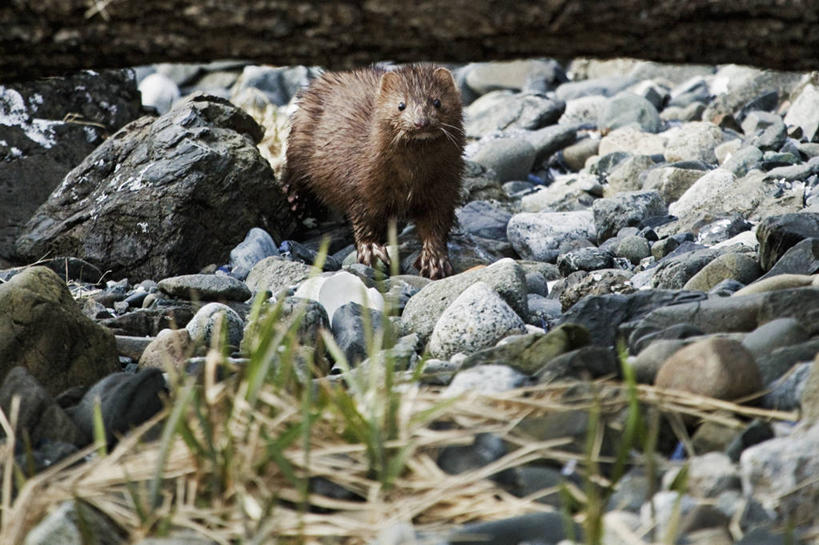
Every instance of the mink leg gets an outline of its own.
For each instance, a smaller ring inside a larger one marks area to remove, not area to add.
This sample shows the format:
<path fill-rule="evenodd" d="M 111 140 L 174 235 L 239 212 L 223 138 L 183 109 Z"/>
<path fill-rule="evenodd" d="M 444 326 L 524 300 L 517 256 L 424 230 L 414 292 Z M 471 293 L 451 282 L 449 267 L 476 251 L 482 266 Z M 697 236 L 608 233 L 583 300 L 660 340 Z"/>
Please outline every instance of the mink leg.
<path fill-rule="evenodd" d="M 373 223 L 360 220 L 352 219 L 356 249 L 359 262 L 373 268 L 376 264 L 376 260 L 381 260 L 385 265 L 390 266 L 390 259 L 387 251 L 384 245 L 379 242 L 378 229 Z"/>
<path fill-rule="evenodd" d="M 421 275 L 433 279 L 439 279 L 453 274 L 453 269 L 448 256 L 447 247 L 447 239 L 449 230 L 452 224 L 452 220 L 447 218 L 423 217 L 416 220 L 416 228 L 422 244 L 422 250 L 415 264 Z"/>

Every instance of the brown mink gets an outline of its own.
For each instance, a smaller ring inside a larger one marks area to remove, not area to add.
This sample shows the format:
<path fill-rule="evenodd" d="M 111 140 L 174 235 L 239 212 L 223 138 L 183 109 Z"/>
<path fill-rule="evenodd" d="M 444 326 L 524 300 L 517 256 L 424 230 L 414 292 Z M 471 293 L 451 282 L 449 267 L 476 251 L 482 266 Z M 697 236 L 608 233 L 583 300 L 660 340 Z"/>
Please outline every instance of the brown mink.
<path fill-rule="evenodd" d="M 288 142 L 284 187 L 292 197 L 307 192 L 325 204 L 344 213 L 352 224 L 359 262 L 372 266 L 377 258 L 388 265 L 389 259 L 384 244 L 389 219 L 409 219 L 414 221 L 423 247 L 415 265 L 422 275 L 436 280 L 453 273 L 447 252 L 447 237 L 454 220 L 454 210 L 459 194 L 463 165 L 464 136 L 460 96 L 451 72 L 445 68 L 416 64 L 393 69 L 374 67 L 344 72 L 328 72 L 316 79 L 299 97 Z"/>

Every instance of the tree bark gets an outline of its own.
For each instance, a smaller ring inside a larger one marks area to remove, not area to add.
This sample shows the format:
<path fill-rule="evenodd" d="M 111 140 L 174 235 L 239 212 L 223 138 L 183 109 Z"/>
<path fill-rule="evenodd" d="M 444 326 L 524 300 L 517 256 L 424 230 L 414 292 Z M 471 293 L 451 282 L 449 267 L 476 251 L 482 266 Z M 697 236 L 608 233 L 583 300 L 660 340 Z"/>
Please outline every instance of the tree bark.
<path fill-rule="evenodd" d="M 612 0 L 608 1 L 558 0 L 511 2 L 504 0 L 422 0 L 418 2 L 291 0 L 8 0 L 0 4 L 0 82 L 59 74 L 85 69 L 131 66 L 159 62 L 204 62 L 219 59 L 241 59 L 270 64 L 315 64 L 337 69 L 382 60 L 460 62 L 535 57 L 566 59 L 579 56 L 608 57 L 627 56 L 666 62 L 737 63 L 787 70 L 819 69 L 819 0 L 657 0 Z"/>

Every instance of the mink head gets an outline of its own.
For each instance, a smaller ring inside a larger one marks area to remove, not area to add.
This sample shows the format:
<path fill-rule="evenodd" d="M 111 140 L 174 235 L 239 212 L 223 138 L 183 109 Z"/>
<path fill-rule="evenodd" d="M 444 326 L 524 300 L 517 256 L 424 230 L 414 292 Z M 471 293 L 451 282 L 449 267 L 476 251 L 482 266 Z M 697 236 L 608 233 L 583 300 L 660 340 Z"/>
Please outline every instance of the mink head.
<path fill-rule="evenodd" d="M 424 141 L 446 138 L 456 144 L 463 139 L 462 108 L 459 94 L 451 72 L 444 68 L 425 65 L 410 65 L 382 74 L 375 106 L 377 118 L 383 129 L 387 130 L 394 141 Z"/>

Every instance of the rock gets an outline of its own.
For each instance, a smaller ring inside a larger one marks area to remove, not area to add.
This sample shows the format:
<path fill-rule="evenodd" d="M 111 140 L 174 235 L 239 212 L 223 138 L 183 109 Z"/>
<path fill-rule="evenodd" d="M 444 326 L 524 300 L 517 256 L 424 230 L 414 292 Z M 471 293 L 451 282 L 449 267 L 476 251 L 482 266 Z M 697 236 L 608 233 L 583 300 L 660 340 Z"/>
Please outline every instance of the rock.
<path fill-rule="evenodd" d="M 566 523 L 562 514 L 556 511 L 532 513 L 499 520 L 484 522 L 478 522 L 465 525 L 460 529 L 452 532 L 446 541 L 446 545 L 482 545 L 488 543 L 499 545 L 516 545 L 522 543 L 551 543 L 556 544 L 567 536 Z M 571 522 L 572 536 L 581 536 L 581 531 L 577 524 Z"/>
<path fill-rule="evenodd" d="M 507 226 L 507 237 L 517 253 L 525 259 L 552 262 L 558 257 L 560 246 L 568 240 L 585 239 L 591 240 L 596 239 L 594 215 L 589 211 L 577 211 L 575 212 L 558 212 L 520 213 L 513 215 Z"/>
<path fill-rule="evenodd" d="M 527 377 L 515 370 L 505 365 L 482 365 L 476 367 L 459 371 L 441 395 L 445 397 L 452 397 L 471 392 L 482 394 L 489 394 L 500 393 L 527 385 Z"/>
<path fill-rule="evenodd" d="M 751 170 L 758 167 L 762 163 L 763 154 L 761 150 L 754 145 L 746 145 L 733 153 L 722 163 L 722 168 L 731 172 L 735 177 L 743 177 Z"/>
<path fill-rule="evenodd" d="M 502 259 L 487 267 L 468 271 L 427 284 L 408 301 L 401 318 L 404 330 L 418 333 L 423 340 L 428 339 L 438 319 L 444 311 L 463 291 L 476 282 L 480 281 L 485 283 L 495 291 L 522 319 L 528 316 L 526 293 L 525 274 L 522 268 L 511 259 Z"/>
<path fill-rule="evenodd" d="M 585 346 L 557 356 L 544 363 L 535 374 L 536 380 L 540 383 L 546 383 L 564 381 L 569 379 L 586 380 L 591 380 L 602 377 L 620 376 L 620 362 L 612 349 L 599 346 Z"/>
<path fill-rule="evenodd" d="M 768 217 L 761 221 L 757 228 L 756 235 L 760 244 L 759 253 L 760 266 L 766 271 L 772 268 L 777 261 L 784 255 L 786 251 L 797 243 L 808 238 L 819 238 L 819 213 L 794 213 Z"/>
<path fill-rule="evenodd" d="M 610 268 L 614 266 L 614 259 L 611 253 L 596 247 L 586 247 L 560 254 L 557 259 L 557 265 L 562 275 L 567 276 L 573 272 L 578 271 L 592 271 Z"/>
<path fill-rule="evenodd" d="M 697 240 L 700 244 L 722 248 L 729 245 L 726 241 L 745 233 L 747 238 L 754 242 L 755 241 L 751 230 L 753 226 L 739 215 L 734 215 L 729 217 L 715 220 L 701 227 L 697 236 Z M 756 248 L 741 242 L 743 246 L 755 250 Z"/>
<path fill-rule="evenodd" d="M 635 332 L 629 340 L 629 347 L 632 353 L 642 353 L 643 349 L 647 347 L 651 344 L 659 340 L 681 340 L 704 335 L 703 331 L 687 323 L 679 323 L 660 330 L 641 335 L 640 332 Z M 680 347 L 685 345 L 677 345 Z M 668 353 L 669 357 L 672 354 Z"/>
<path fill-rule="evenodd" d="M 166 305 L 167 301 L 158 301 L 155 307 L 138 309 L 116 317 L 101 320 L 100 323 L 118 335 L 145 336 L 156 336 L 162 329 L 178 327 L 179 324 L 186 324 L 191 320 L 194 314 L 194 308 L 190 303 L 172 304 Z"/>
<path fill-rule="evenodd" d="M 606 97 L 599 95 L 591 95 L 566 100 L 565 110 L 559 119 L 558 124 L 563 125 L 586 124 L 596 124 L 608 102 Z"/>
<path fill-rule="evenodd" d="M 493 132 L 514 129 L 535 130 L 553 124 L 563 112 L 566 104 L 561 100 L 547 97 L 539 93 L 513 93 L 509 91 L 493 91 L 482 96 L 464 109 L 465 124 L 465 130 L 467 138 L 478 138 Z"/>
<path fill-rule="evenodd" d="M 776 91 L 779 96 L 787 96 L 800 80 L 801 74 L 794 72 L 784 72 L 734 65 L 724 65 L 718 70 L 712 85 L 718 95 L 708 106 L 703 115 L 703 119 L 712 120 L 720 114 L 730 114 L 737 110 L 750 101 L 765 93 Z"/>
<path fill-rule="evenodd" d="M 632 276 L 630 272 L 617 269 L 603 269 L 592 271 L 587 274 L 583 271 L 570 274 L 565 280 L 562 287 L 559 282 L 555 284 L 552 297 L 557 294 L 563 310 L 567 310 L 583 298 L 587 296 L 598 295 L 605 295 L 615 293 L 627 294 L 636 291 L 629 281 Z"/>
<path fill-rule="evenodd" d="M 811 365 L 809 373 L 801 398 L 801 405 L 803 414 L 802 418 L 807 425 L 819 425 L 819 354 L 818 352 Z"/>
<path fill-rule="evenodd" d="M 792 318 L 779 318 L 763 324 L 747 334 L 742 342 L 743 346 L 748 349 L 757 361 L 763 356 L 771 353 L 778 348 L 797 344 L 808 340 L 810 335 L 800 322 Z"/>
<path fill-rule="evenodd" d="M 20 400 L 19 411 L 16 423 L 15 432 L 18 439 L 25 437 L 37 449 L 43 441 L 60 442 L 81 446 L 85 444 L 86 439 L 70 418 L 37 381 L 24 367 L 14 367 L 7 373 L 0 389 L 0 407 L 5 415 L 11 415 L 11 408 L 13 397 L 18 396 Z"/>
<path fill-rule="evenodd" d="M 180 98 L 181 94 L 177 85 L 172 79 L 161 73 L 157 72 L 149 75 L 140 82 L 138 88 L 142 98 L 142 105 L 156 109 L 159 114 L 164 114 L 168 112 L 176 101 Z"/>
<path fill-rule="evenodd" d="M 726 490 L 741 490 L 741 483 L 738 469 L 729 457 L 722 453 L 712 452 L 690 458 L 688 465 L 688 473 L 687 477 L 688 493 L 698 498 L 714 498 Z M 667 473 L 664 480 L 670 481 L 669 477 L 674 477 L 674 472 Z"/>
<path fill-rule="evenodd" d="M 627 126 L 636 126 L 644 132 L 655 133 L 661 128 L 662 122 L 655 106 L 644 97 L 628 92 L 621 92 L 607 101 L 597 121 L 598 128 L 605 131 Z"/>
<path fill-rule="evenodd" d="M 460 228 L 464 231 L 477 236 L 501 241 L 506 240 L 506 234 L 507 226 L 512 214 L 506 210 L 488 201 L 478 200 L 469 202 L 456 210 L 456 214 Z"/>
<path fill-rule="evenodd" d="M 190 337 L 192 343 L 196 346 L 212 347 L 216 343 L 220 343 L 223 337 L 228 346 L 238 347 L 242 339 L 244 327 L 244 321 L 235 310 L 221 303 L 208 303 L 198 310 L 185 327 Z"/>
<path fill-rule="evenodd" d="M 812 175 L 819 173 L 819 158 L 813 157 L 806 162 L 790 166 L 783 166 L 771 169 L 765 174 L 764 178 L 770 180 L 782 180 L 786 182 L 803 181 L 807 180 Z"/>
<path fill-rule="evenodd" d="M 710 164 L 717 164 L 714 148 L 723 141 L 723 135 L 721 130 L 718 126 L 708 122 L 690 122 L 661 133 L 667 140 L 664 152 L 666 160 L 671 162 L 682 161 L 702 160 Z"/>
<path fill-rule="evenodd" d="M 614 195 L 621 192 L 630 191 L 637 191 L 642 189 L 641 174 L 655 166 L 654 160 L 648 156 L 630 156 L 621 162 L 609 172 L 606 178 L 608 185 L 606 195 Z"/>
<path fill-rule="evenodd" d="M 109 375 L 92 386 L 73 410 L 72 417 L 76 425 L 89 438 L 94 438 L 94 406 L 98 401 L 100 408 L 107 442 L 110 447 L 125 433 L 148 420 L 163 408 L 162 398 L 166 395 L 167 390 L 162 371 L 156 368 L 146 368 L 135 374 L 120 372 Z"/>
<path fill-rule="evenodd" d="M 529 59 L 524 60 L 478 63 L 469 65 L 466 74 L 465 80 L 470 89 L 479 95 L 498 90 L 508 90 L 519 91 L 524 88 L 534 88 L 541 91 L 546 91 L 566 81 L 566 76 L 559 64 L 555 61 L 550 59 Z"/>
<path fill-rule="evenodd" d="M 618 242 L 614 251 L 614 256 L 626 258 L 634 265 L 638 264 L 641 260 L 651 255 L 651 248 L 648 241 L 643 236 L 634 235 L 621 238 Z"/>
<path fill-rule="evenodd" d="M 531 293 L 527 296 L 529 311 L 529 319 L 527 323 L 539 326 L 545 329 L 554 321 L 559 318 L 562 312 L 562 307 L 560 302 L 554 299 L 550 299 L 536 293 Z"/>
<path fill-rule="evenodd" d="M 662 491 L 656 493 L 650 500 L 645 502 L 640 509 L 640 516 L 643 528 L 653 527 L 656 536 L 667 536 L 671 531 L 671 540 L 675 540 L 676 535 L 679 531 L 680 521 L 690 516 L 699 503 L 692 496 L 674 491 Z"/>
<path fill-rule="evenodd" d="M 68 501 L 63 503 L 36 525 L 26 536 L 23 545 L 84 545 L 88 542 L 85 536 L 92 535 L 96 545 L 125 545 L 128 541 L 125 536 L 125 532 L 108 517 L 94 507 L 89 503 L 82 501 Z"/>
<path fill-rule="evenodd" d="M 194 301 L 236 301 L 243 302 L 248 300 L 251 296 L 250 290 L 242 281 L 228 275 L 200 274 L 191 274 L 166 278 L 159 281 L 158 286 L 161 291 L 172 297 Z"/>
<path fill-rule="evenodd" d="M 817 275 L 785 274 L 781 274 L 771 277 L 760 279 L 734 293 L 735 296 L 741 296 L 780 290 L 785 289 L 814 286 L 819 286 L 819 281 Z"/>
<path fill-rule="evenodd" d="M 807 84 L 793 101 L 784 118 L 784 123 L 789 127 L 798 127 L 804 140 L 811 142 L 819 129 L 819 88 L 812 84 Z"/>
<path fill-rule="evenodd" d="M 695 343 L 680 349 L 663 364 L 654 383 L 659 387 L 687 391 L 699 395 L 727 400 L 739 399 L 759 391 L 763 386 L 759 372 L 752 355 L 739 342 L 727 339 L 713 337 Z"/>
<path fill-rule="evenodd" d="M 244 240 L 231 250 L 230 257 L 231 274 L 240 280 L 245 280 L 255 264 L 267 257 L 279 255 L 275 241 L 264 229 L 253 227 L 248 232 Z"/>
<path fill-rule="evenodd" d="M 761 275 L 761 270 L 755 259 L 743 253 L 727 253 L 716 257 L 705 265 L 684 284 L 683 289 L 691 290 L 708 291 L 725 279 L 731 279 L 736 280 L 746 285 L 752 282 Z"/>
<path fill-rule="evenodd" d="M 659 371 L 667 360 L 675 353 L 683 347 L 692 343 L 682 339 L 658 339 L 647 344 L 629 363 L 633 370 L 637 382 L 645 384 L 653 384 Z"/>
<path fill-rule="evenodd" d="M 582 169 L 588 159 L 598 153 L 600 140 L 591 138 L 584 138 L 569 146 L 563 149 L 561 153 L 563 161 L 570 171 L 578 171 Z"/>
<path fill-rule="evenodd" d="M 616 76 L 593 78 L 576 81 L 570 81 L 559 86 L 556 90 L 556 94 L 558 98 L 565 101 L 582 97 L 589 96 L 601 95 L 605 97 L 612 97 L 632 84 L 636 81 L 628 76 L 616 75 Z"/>
<path fill-rule="evenodd" d="M 302 282 L 308 278 L 312 268 L 304 263 L 286 260 L 276 256 L 271 256 L 260 261 L 252 268 L 246 280 L 246 284 L 253 292 L 266 291 L 276 295 Z"/>
<path fill-rule="evenodd" d="M 719 168 L 709 172 L 702 176 L 681 195 L 677 201 L 669 205 L 668 212 L 678 217 L 693 216 L 700 218 L 711 215 L 711 209 L 719 207 L 720 210 L 724 210 L 723 201 L 729 197 L 737 184 L 737 178 L 729 171 L 723 168 Z"/>
<path fill-rule="evenodd" d="M 789 411 L 797 410 L 801 407 L 804 396 L 805 387 L 809 379 L 811 363 L 807 361 L 793 362 L 786 369 L 784 374 L 774 375 L 776 378 L 767 384 L 767 392 L 760 401 L 760 406 L 767 409 Z M 771 359 L 779 353 L 789 351 L 790 347 L 775 350 L 773 356 L 763 357 L 763 359 Z M 768 377 L 764 374 L 768 369 L 767 364 L 762 364 L 760 367 L 764 381 Z M 813 343 L 813 353 L 819 353 L 819 343 Z M 811 354 L 806 357 L 810 358 Z"/>
<path fill-rule="evenodd" d="M 111 372 L 119 370 L 116 347 L 113 335 L 110 331 L 87 318 L 73 299 L 65 284 L 49 269 L 42 267 L 31 267 L 0 286 L 0 381 L 16 365 L 24 366 L 51 396 L 76 385 L 89 385 Z"/>
<path fill-rule="evenodd" d="M 535 150 L 534 166 L 538 166 L 555 153 L 571 145 L 576 141 L 577 135 L 577 130 L 576 125 L 554 125 L 524 134 L 526 138 Z"/>
<path fill-rule="evenodd" d="M 339 347 L 345 355 L 348 365 L 352 366 L 356 365 L 368 357 L 366 337 L 366 330 L 372 331 L 383 326 L 384 315 L 380 311 L 367 308 L 369 315 L 365 325 L 363 314 L 366 308 L 355 302 L 350 302 L 342 305 L 333 313 L 332 324 L 332 332 L 335 340 Z"/>
<path fill-rule="evenodd" d="M 525 332 L 524 322 L 506 302 L 487 284 L 479 281 L 464 290 L 441 315 L 436 323 L 431 335 L 429 345 L 430 354 L 436 358 L 447 359 L 459 352 L 471 353 L 493 345 L 502 338 L 511 334 Z"/>
<path fill-rule="evenodd" d="M 660 194 L 655 191 L 635 191 L 620 193 L 611 198 L 599 199 L 593 203 L 592 209 L 597 236 L 597 240 L 601 242 L 616 235 L 621 228 L 628 226 L 640 226 L 646 218 L 666 215 L 668 211 Z"/>
<path fill-rule="evenodd" d="M 79 164 L 104 138 L 141 114 L 140 98 L 132 70 L 105 70 L 96 72 L 84 71 L 65 77 L 52 77 L 25 82 L 5 82 L 0 92 L 0 159 L 3 166 L 0 170 L 0 216 L 4 219 L 0 225 L 0 259 L 16 260 L 15 241 L 26 222 L 72 168 Z M 69 112 L 77 118 L 65 115 Z"/>
<path fill-rule="evenodd" d="M 772 348 L 769 352 L 760 354 L 757 363 L 764 382 L 770 384 L 779 379 L 789 375 L 794 366 L 801 362 L 809 362 L 819 350 L 819 338 L 801 342 L 797 342 L 789 346 L 781 346 Z M 778 397 L 785 393 L 785 387 L 801 388 L 800 384 L 778 384 L 779 392 Z M 773 339 L 772 344 L 777 343 Z"/>
<path fill-rule="evenodd" d="M 445 472 L 450 475 L 455 475 L 484 468 L 487 465 L 498 460 L 507 454 L 507 450 L 501 437 L 490 433 L 478 433 L 474 437 L 473 443 L 468 445 L 452 445 L 441 448 L 436 459 L 437 465 Z"/>
<path fill-rule="evenodd" d="M 536 152 L 534 147 L 525 138 L 498 138 L 479 142 L 479 147 L 470 159 L 486 168 L 494 170 L 498 178 L 502 182 L 513 180 L 525 180 L 533 166 Z"/>
<path fill-rule="evenodd" d="M 749 113 L 742 122 L 742 128 L 746 136 L 747 142 L 763 151 L 773 150 L 778 151 L 784 143 L 787 137 L 786 128 L 781 116 L 773 113 L 758 111 L 754 111 Z"/>
<path fill-rule="evenodd" d="M 287 67 L 276 67 L 253 65 L 244 66 L 242 73 L 231 90 L 231 100 L 236 99 L 245 89 L 255 89 L 261 91 L 270 103 L 277 106 L 287 105 L 300 89 L 307 86 L 309 82 L 321 73 L 321 69 L 314 67 L 297 66 Z"/>
<path fill-rule="evenodd" d="M 669 306 L 678 307 L 686 301 L 696 301 L 690 305 L 696 305 L 706 298 L 704 294 L 693 292 L 662 290 L 642 290 L 626 295 L 619 294 L 590 296 L 580 300 L 561 317 L 560 323 L 576 323 L 588 329 L 592 343 L 599 346 L 614 346 L 618 332 L 618 328 L 621 324 L 634 321 L 647 316 L 656 309 Z"/>
<path fill-rule="evenodd" d="M 468 355 L 461 364 L 461 368 L 465 369 L 478 366 L 495 365 L 507 365 L 526 375 L 533 375 L 547 363 L 560 355 L 585 346 L 590 342 L 588 332 L 585 328 L 567 322 L 544 334 L 531 334 L 508 337 L 504 342 Z"/>
<path fill-rule="evenodd" d="M 772 439 L 746 449 L 740 457 L 740 469 L 744 493 L 760 501 L 764 507 L 776 511 L 778 520 L 810 521 L 815 519 L 815 500 L 819 492 L 819 481 L 805 477 L 816 474 L 819 469 L 819 425 L 814 425 L 802 432 Z M 783 495 L 782 490 L 791 492 Z"/>
<path fill-rule="evenodd" d="M 169 367 L 178 370 L 184 369 L 186 363 L 190 357 L 196 355 L 196 346 L 187 330 L 183 329 L 162 329 L 143 351 L 138 360 L 138 368 L 157 368 L 166 371 Z"/>
<path fill-rule="evenodd" d="M 599 145 L 598 154 L 602 156 L 611 153 L 620 151 L 634 154 L 647 156 L 664 154 L 667 139 L 664 135 L 660 134 L 645 133 L 634 127 L 623 127 L 612 131 L 601 139 Z"/>
<path fill-rule="evenodd" d="M 138 361 L 146 348 L 150 343 L 152 339 L 148 337 L 144 337 L 121 335 L 115 335 L 115 340 L 118 352 L 120 356 L 125 356 L 133 360 Z"/>
<path fill-rule="evenodd" d="M 489 200 L 506 201 L 507 197 L 495 172 L 484 167 L 472 161 L 464 159 L 465 169 L 462 182 L 462 192 L 468 195 L 466 201 L 479 200 Z"/>
<path fill-rule="evenodd" d="M 586 172 L 576 174 L 562 175 L 557 176 L 552 184 L 547 187 L 542 187 L 533 193 L 521 197 L 521 211 L 530 212 L 582 211 L 592 204 L 593 200 L 602 195 L 603 189 L 597 177 Z"/>
<path fill-rule="evenodd" d="M 679 199 L 685 192 L 689 188 L 699 179 L 706 174 L 706 171 L 669 166 L 655 168 L 645 173 L 640 189 L 657 191 L 662 197 L 667 204 L 671 203 Z"/>
<path fill-rule="evenodd" d="M 159 119 L 141 118 L 108 139 L 71 172 L 32 217 L 17 241 L 17 252 L 24 258 L 34 260 L 48 252 L 81 257 L 106 270 L 110 269 L 113 277 L 152 278 L 195 272 L 212 263 L 225 263 L 231 248 L 252 226 L 262 226 L 275 236 L 284 238 L 295 225 L 286 198 L 271 189 L 276 183 L 269 165 L 253 144 L 261 139 L 261 130 L 251 117 L 224 100 L 208 97 L 194 97 L 184 101 Z"/>

